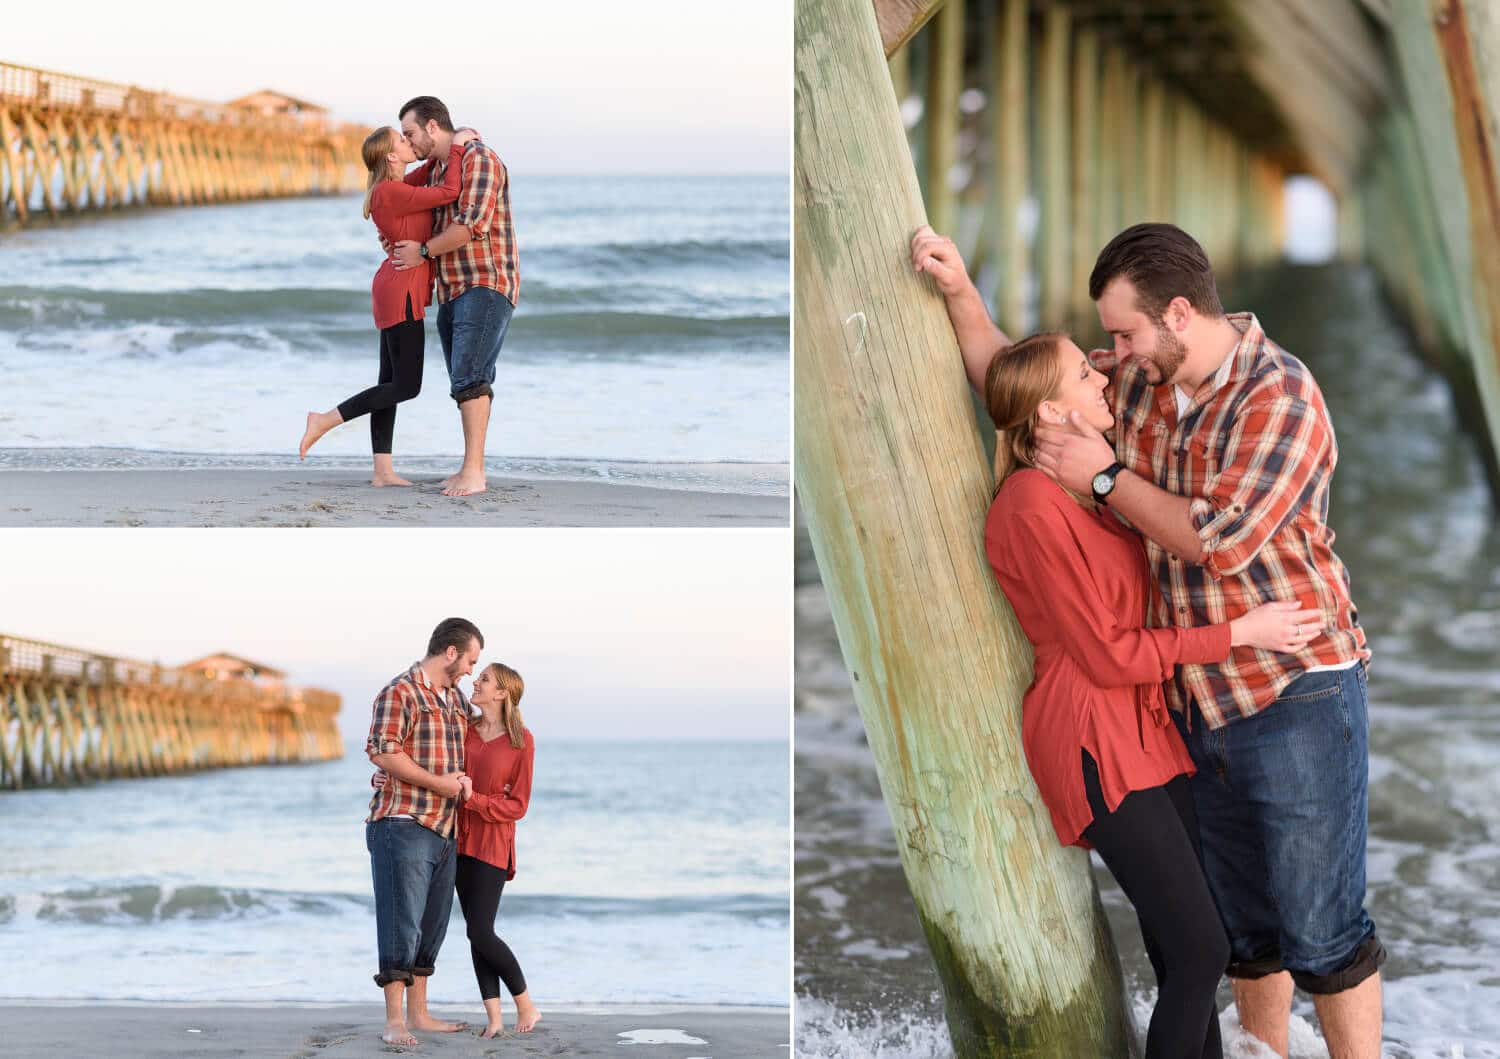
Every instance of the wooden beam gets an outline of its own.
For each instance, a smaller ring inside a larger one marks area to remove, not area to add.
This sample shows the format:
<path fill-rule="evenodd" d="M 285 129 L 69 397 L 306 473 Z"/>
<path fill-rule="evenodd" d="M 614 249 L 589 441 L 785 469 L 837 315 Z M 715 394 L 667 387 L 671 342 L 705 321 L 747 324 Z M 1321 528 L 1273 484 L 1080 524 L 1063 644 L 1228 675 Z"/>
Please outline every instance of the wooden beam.
<path fill-rule="evenodd" d="M 888 58 L 909 41 L 944 4 L 945 0 L 873 0 L 874 9 L 881 36 L 884 54 Z"/>
<path fill-rule="evenodd" d="M 943 984 L 949 1031 L 957 1056 L 1125 1056 L 1128 1051 L 1120 975 L 1084 853 L 1059 847 L 1020 750 L 1019 699 L 1030 677 L 1029 650 L 984 561 L 980 529 L 992 491 L 958 350 L 941 299 L 909 269 L 908 240 L 925 218 L 869 0 L 803 0 L 797 6 L 794 174 L 796 482 L 913 898 Z"/>

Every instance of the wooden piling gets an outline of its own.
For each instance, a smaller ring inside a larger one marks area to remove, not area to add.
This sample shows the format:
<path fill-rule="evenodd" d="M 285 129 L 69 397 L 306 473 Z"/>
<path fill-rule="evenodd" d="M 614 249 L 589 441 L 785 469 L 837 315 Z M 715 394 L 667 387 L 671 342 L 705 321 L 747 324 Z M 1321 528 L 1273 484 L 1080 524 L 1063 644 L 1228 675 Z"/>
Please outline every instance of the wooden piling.
<path fill-rule="evenodd" d="M 941 300 L 910 272 L 905 248 L 915 227 L 925 219 L 871 6 L 866 0 L 803 0 L 796 8 L 795 196 L 796 481 L 914 900 L 944 986 L 949 1029 L 957 1055 L 1124 1056 L 1126 1028 L 1118 966 L 1083 853 L 1059 847 L 1020 750 L 1019 696 L 1029 678 L 1029 651 L 982 557 L 981 528 L 991 489 L 959 357 Z"/>

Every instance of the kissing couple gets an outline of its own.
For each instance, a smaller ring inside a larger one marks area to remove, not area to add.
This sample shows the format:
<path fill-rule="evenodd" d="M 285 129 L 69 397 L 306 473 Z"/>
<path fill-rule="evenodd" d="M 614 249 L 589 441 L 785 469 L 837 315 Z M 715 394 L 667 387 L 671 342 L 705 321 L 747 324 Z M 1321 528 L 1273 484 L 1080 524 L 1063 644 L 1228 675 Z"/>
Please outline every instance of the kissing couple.
<path fill-rule="evenodd" d="M 953 243 L 924 225 L 911 239 L 911 265 L 942 293 L 968 375 L 996 426 L 996 492 L 982 531 L 988 560 L 1034 650 L 1035 674 L 1021 705 L 1025 756 L 1060 843 L 1095 849 L 1134 906 L 1159 988 L 1146 1042 L 1146 1059 L 1219 1059 L 1223 1052 L 1214 996 L 1221 976 L 1229 976 L 1242 1027 L 1285 1058 L 1294 985 L 1310 994 L 1330 1053 L 1343 1059 L 1379 1059 L 1382 1020 L 1380 965 L 1386 955 L 1365 905 L 1368 786 L 1367 644 L 1327 519 L 1337 448 L 1328 409 L 1309 367 L 1271 340 L 1254 314 L 1224 312 L 1208 257 L 1195 239 L 1171 224 L 1145 223 L 1121 231 L 1098 255 L 1088 288 L 1112 347 L 1085 354 L 1064 332 L 1045 332 L 1014 341 L 994 324 Z"/>
<path fill-rule="evenodd" d="M 427 985 L 447 930 L 455 889 L 465 920 L 474 970 L 487 1018 L 481 1037 L 491 1038 L 503 1031 L 501 981 L 514 1000 L 516 1032 L 531 1032 L 540 1018 L 515 955 L 494 930 L 502 889 L 516 874 L 516 824 L 527 812 L 532 786 L 534 740 L 518 709 L 525 685 L 517 671 L 497 661 L 483 666 L 467 701 L 456 683 L 473 672 L 485 643 L 477 626 L 463 618 L 448 618 L 433 630 L 424 657 L 386 684 L 374 701 L 366 752 L 377 769 L 366 830 L 376 908 L 378 970 L 373 979 L 384 992 L 386 1020 L 382 1040 L 391 1045 L 416 1045 L 413 1031 L 454 1032 L 466 1029 L 466 1023 L 437 1020 L 427 1008 Z"/>
<path fill-rule="evenodd" d="M 484 460 L 497 360 L 513 314 L 519 287 L 518 259 L 505 166 L 472 128 L 454 129 L 447 107 L 434 96 L 417 96 L 398 111 L 399 128 L 378 127 L 365 139 L 362 152 L 369 179 L 362 214 L 374 223 L 386 255 L 371 284 L 373 313 L 378 335 L 378 382 L 325 412 L 308 412 L 299 459 L 328 431 L 359 416 L 368 415 L 374 466 L 372 486 L 404 486 L 412 484 L 394 471 L 392 455 L 396 407 L 421 391 L 425 340 L 425 309 L 436 292 L 438 332 L 463 433 L 464 459 L 459 471 L 441 482 L 444 496 L 468 496 L 486 491 Z M 407 174 L 406 166 L 418 159 L 426 163 Z"/>

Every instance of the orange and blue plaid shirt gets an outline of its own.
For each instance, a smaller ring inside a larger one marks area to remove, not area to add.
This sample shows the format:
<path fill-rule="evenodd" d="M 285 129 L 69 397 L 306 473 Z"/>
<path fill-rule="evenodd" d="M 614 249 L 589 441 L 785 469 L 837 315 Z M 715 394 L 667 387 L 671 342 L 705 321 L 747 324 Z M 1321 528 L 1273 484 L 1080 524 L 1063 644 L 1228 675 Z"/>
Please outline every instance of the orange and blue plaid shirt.
<path fill-rule="evenodd" d="M 1337 457 L 1335 435 L 1320 391 L 1308 368 L 1269 339 L 1252 313 L 1235 313 L 1227 317 L 1243 336 L 1217 373 L 1199 389 L 1179 420 L 1174 384 L 1151 385 L 1140 365 L 1104 349 L 1089 353 L 1092 364 L 1111 378 L 1108 397 L 1116 419 L 1115 446 L 1120 463 L 1170 493 L 1191 498 L 1190 514 L 1204 548 L 1202 564 L 1181 560 L 1145 537 L 1148 562 L 1159 591 L 1152 595 L 1149 620 L 1154 627 L 1189 627 L 1233 620 L 1263 602 L 1295 599 L 1323 614 L 1326 632 L 1295 654 L 1282 654 L 1238 645 L 1224 664 L 1184 664 L 1166 687 L 1171 708 L 1185 710 L 1189 695 L 1212 729 L 1270 706 L 1284 687 L 1313 666 L 1335 666 L 1371 657 L 1352 601 L 1348 571 L 1332 549 L 1334 534 L 1327 524 L 1329 488 Z"/>
<path fill-rule="evenodd" d="M 467 244 L 433 259 L 438 304 L 447 303 L 472 287 L 485 287 L 501 293 L 515 307 L 519 289 L 518 255 L 509 199 L 508 171 L 494 151 L 476 139 L 466 145 L 462 158 L 461 195 L 453 204 L 434 210 L 433 237 L 455 223 L 468 226 L 471 238 Z M 436 186 L 444 182 L 447 160 L 434 158 L 405 177 L 408 183 Z"/>
<path fill-rule="evenodd" d="M 403 752 L 419 766 L 438 776 L 463 770 L 468 709 L 465 699 L 456 686 L 441 692 L 429 681 L 419 662 L 384 686 L 374 700 L 370 731 L 365 748 L 368 755 Z M 458 802 L 388 774 L 384 786 L 371 798 L 369 822 L 392 816 L 412 816 L 418 823 L 444 837 L 454 838 Z"/>

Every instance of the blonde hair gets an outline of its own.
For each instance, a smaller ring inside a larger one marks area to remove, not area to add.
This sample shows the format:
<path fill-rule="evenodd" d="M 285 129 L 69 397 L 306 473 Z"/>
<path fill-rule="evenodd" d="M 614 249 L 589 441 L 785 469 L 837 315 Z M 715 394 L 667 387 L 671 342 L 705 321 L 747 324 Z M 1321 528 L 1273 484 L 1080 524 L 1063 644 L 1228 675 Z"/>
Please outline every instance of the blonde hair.
<path fill-rule="evenodd" d="M 388 178 L 388 156 L 394 149 L 396 132 L 392 127 L 384 126 L 373 131 L 365 139 L 362 146 L 362 158 L 368 170 L 368 181 L 362 209 L 364 219 L 370 219 L 374 189 L 384 180 Z"/>
<path fill-rule="evenodd" d="M 1061 332 L 1044 332 L 1031 335 L 997 352 L 987 370 L 984 389 L 984 403 L 997 429 L 994 466 L 996 491 L 1018 468 L 1034 466 L 1036 429 L 1039 405 L 1056 394 L 1061 386 L 1063 374 L 1058 355 L 1061 343 L 1068 337 Z"/>
<path fill-rule="evenodd" d="M 509 737 L 512 747 L 520 749 L 525 747 L 524 724 L 519 706 L 525 687 L 523 679 L 517 671 L 501 663 L 495 662 L 488 665 L 485 669 L 492 675 L 500 689 L 507 693 L 507 700 L 503 703 L 500 720 Z"/>

